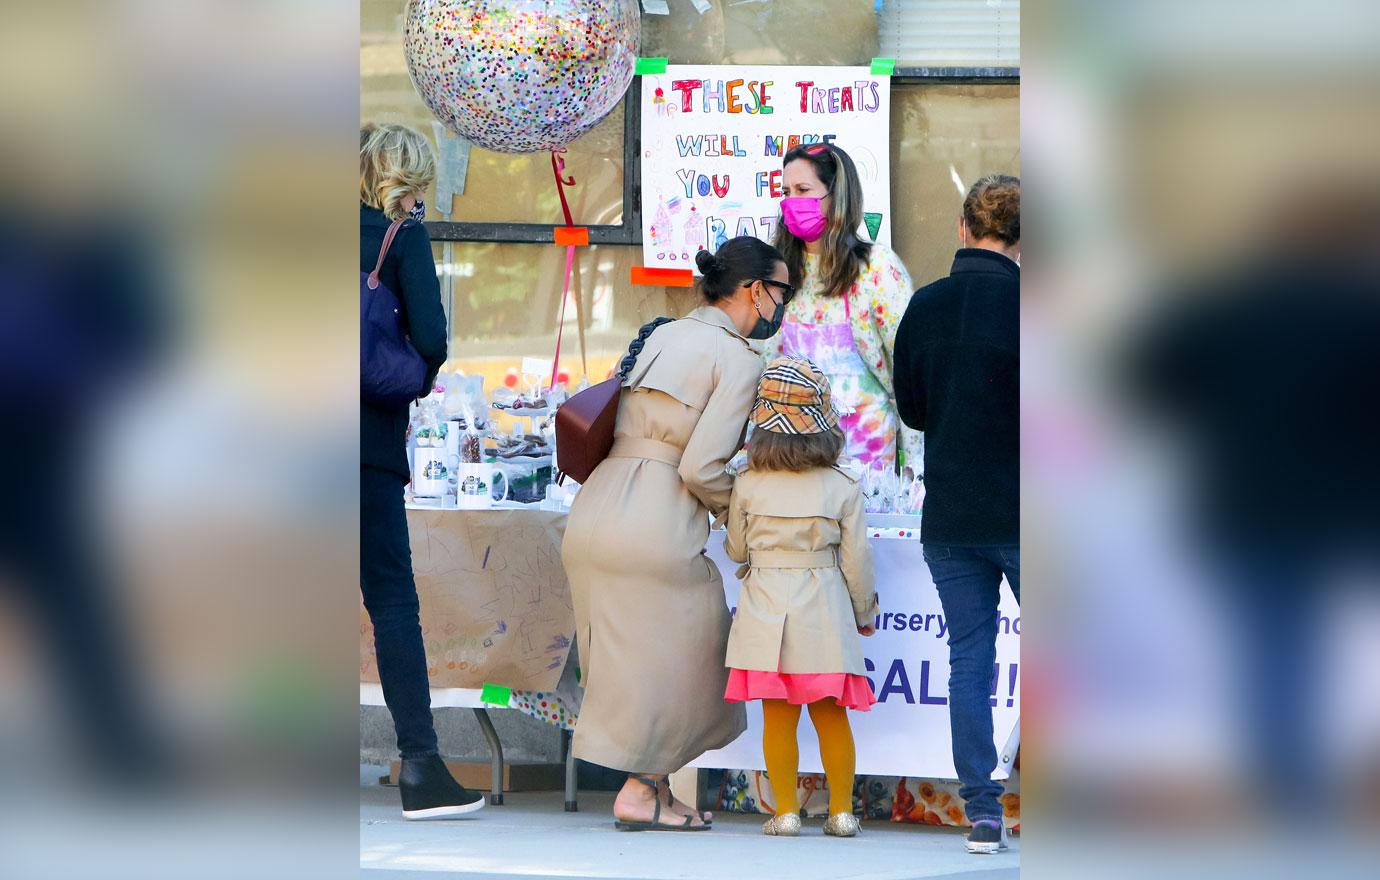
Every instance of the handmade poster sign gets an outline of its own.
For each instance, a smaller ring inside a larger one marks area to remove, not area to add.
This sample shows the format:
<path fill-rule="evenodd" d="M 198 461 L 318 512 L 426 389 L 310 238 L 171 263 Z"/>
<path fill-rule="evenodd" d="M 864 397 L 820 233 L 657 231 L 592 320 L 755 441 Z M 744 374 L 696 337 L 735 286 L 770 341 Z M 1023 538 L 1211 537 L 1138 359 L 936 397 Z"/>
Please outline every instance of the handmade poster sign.
<path fill-rule="evenodd" d="M 667 65 L 665 71 L 642 76 L 642 185 L 644 266 L 658 268 L 694 269 L 693 257 L 700 248 L 714 250 L 729 238 L 748 234 L 770 241 L 780 217 L 783 156 L 798 144 L 832 143 L 846 150 L 856 163 L 864 195 L 864 221 L 859 233 L 870 240 L 890 244 L 889 179 L 889 77 L 873 75 L 868 67 L 839 67 Z"/>
<path fill-rule="evenodd" d="M 574 634 L 574 611 L 560 556 L 565 513 L 531 510 L 453 511 L 411 509 L 407 514 L 430 686 L 437 688 L 481 688 L 487 683 L 522 690 L 549 691 L 557 685 L 570 652 Z M 360 681 L 378 682 L 372 627 L 362 606 L 360 614 Z"/>

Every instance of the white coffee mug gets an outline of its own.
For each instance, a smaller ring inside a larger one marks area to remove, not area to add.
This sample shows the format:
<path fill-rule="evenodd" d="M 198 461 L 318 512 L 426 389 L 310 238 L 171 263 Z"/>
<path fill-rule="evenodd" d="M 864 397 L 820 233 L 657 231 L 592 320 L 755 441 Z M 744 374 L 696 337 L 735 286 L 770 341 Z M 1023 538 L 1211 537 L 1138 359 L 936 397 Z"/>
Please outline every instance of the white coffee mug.
<path fill-rule="evenodd" d="M 441 498 L 446 492 L 450 470 L 446 464 L 446 456 L 444 447 L 418 446 L 414 453 L 413 486 L 413 496 L 417 498 Z"/>
<path fill-rule="evenodd" d="M 495 501 L 507 500 L 510 489 L 509 480 L 503 470 L 493 464 L 460 462 L 456 467 L 457 489 L 457 504 L 460 509 L 477 510 L 493 508 Z M 503 486 L 502 493 L 498 498 L 494 498 L 493 489 L 496 482 L 501 479 Z"/>

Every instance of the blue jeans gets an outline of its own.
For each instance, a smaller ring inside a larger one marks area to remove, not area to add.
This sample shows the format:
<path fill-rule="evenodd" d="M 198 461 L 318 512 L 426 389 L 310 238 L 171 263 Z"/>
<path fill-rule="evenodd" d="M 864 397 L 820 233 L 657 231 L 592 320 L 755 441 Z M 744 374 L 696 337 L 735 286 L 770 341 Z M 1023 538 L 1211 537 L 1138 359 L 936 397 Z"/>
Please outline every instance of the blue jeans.
<path fill-rule="evenodd" d="M 969 821 L 1002 818 L 999 800 L 1004 787 L 990 778 L 997 765 L 990 700 L 996 654 L 997 621 L 1001 578 L 1005 575 L 1019 603 L 1019 546 L 967 547 L 925 544 L 922 550 L 939 594 L 949 630 L 950 665 L 949 704 L 953 757 Z"/>
<path fill-rule="evenodd" d="M 393 473 L 364 465 L 361 469 L 361 540 L 360 549 L 362 598 L 374 628 L 376 661 L 385 701 L 393 719 L 401 758 L 410 759 L 437 754 L 438 746 L 431 710 L 426 657 L 419 619 L 419 603 L 413 575 L 402 481 Z"/>

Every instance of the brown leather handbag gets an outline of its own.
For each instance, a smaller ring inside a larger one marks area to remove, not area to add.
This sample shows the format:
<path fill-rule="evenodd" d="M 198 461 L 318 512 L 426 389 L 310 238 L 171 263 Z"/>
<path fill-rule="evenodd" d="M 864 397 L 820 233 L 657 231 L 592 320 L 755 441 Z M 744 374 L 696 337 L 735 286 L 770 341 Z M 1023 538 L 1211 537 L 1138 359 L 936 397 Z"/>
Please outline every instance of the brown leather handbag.
<path fill-rule="evenodd" d="M 585 483 L 597 466 L 608 456 L 614 441 L 615 421 L 623 383 L 650 335 L 659 326 L 674 319 L 660 317 L 643 326 L 629 347 L 629 354 L 622 359 L 617 374 L 572 396 L 558 408 L 555 420 L 556 453 L 559 470 L 557 481 L 561 484 L 567 476 L 580 483 Z"/>
<path fill-rule="evenodd" d="M 600 462 L 606 458 L 613 444 L 615 419 L 624 376 L 616 375 L 609 379 L 575 394 L 557 409 L 555 423 L 555 432 L 560 483 L 567 476 L 583 484 Z"/>

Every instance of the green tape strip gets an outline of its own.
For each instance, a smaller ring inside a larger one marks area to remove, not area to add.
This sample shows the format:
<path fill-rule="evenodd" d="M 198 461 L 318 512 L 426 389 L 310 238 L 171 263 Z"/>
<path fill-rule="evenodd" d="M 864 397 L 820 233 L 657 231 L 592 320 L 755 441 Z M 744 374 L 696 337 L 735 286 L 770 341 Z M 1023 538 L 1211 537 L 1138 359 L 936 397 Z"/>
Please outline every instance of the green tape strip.
<path fill-rule="evenodd" d="M 638 75 L 655 74 L 665 74 L 669 58 L 663 57 L 643 58 L 639 57 L 636 61 L 635 73 Z"/>
<path fill-rule="evenodd" d="M 481 702 L 488 704 L 497 705 L 507 707 L 510 703 L 512 694 L 512 690 L 508 687 L 484 683 L 482 687 L 481 698 Z"/>
<path fill-rule="evenodd" d="M 896 65 L 896 59 L 892 58 L 873 58 L 871 64 L 871 75 L 888 76 L 893 75 Z"/>

